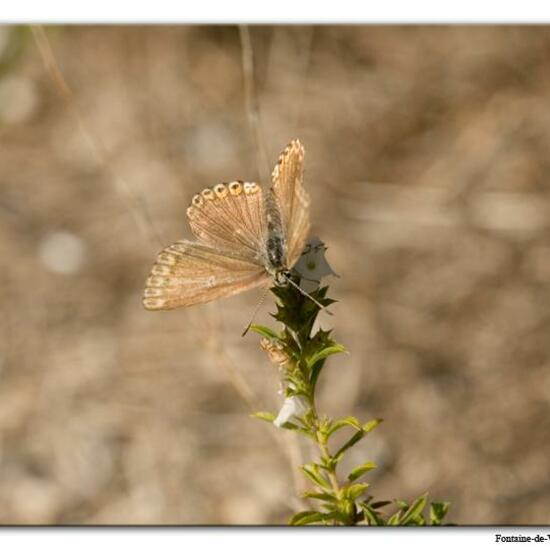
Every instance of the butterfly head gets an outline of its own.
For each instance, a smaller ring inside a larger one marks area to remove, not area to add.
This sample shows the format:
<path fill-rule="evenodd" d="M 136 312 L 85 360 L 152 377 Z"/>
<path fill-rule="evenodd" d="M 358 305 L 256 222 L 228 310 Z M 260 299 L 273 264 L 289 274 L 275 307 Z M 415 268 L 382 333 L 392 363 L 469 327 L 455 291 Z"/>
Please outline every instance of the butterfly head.
<path fill-rule="evenodd" d="M 286 269 L 281 269 L 277 271 L 276 270 L 274 277 L 275 284 L 280 287 L 284 287 L 288 286 L 288 282 L 291 275 L 291 274 L 290 270 Z"/>

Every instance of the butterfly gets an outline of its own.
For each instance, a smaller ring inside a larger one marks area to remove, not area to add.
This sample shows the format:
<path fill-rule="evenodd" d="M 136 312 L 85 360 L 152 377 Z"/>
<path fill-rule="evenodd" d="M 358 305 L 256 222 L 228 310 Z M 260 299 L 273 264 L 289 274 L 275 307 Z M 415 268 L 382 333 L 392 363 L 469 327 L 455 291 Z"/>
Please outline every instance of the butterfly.
<path fill-rule="evenodd" d="M 303 186 L 304 148 L 298 140 L 292 140 L 280 155 L 272 174 L 272 186 L 267 189 L 254 182 L 235 181 L 205 189 L 193 197 L 187 212 L 189 223 L 196 240 L 181 240 L 161 250 L 147 280 L 143 295 L 143 306 L 149 310 L 166 310 L 203 303 L 230 296 L 255 287 L 294 284 L 290 277 L 290 271 L 300 257 L 306 242 L 310 226 L 309 210 L 310 200 Z"/>

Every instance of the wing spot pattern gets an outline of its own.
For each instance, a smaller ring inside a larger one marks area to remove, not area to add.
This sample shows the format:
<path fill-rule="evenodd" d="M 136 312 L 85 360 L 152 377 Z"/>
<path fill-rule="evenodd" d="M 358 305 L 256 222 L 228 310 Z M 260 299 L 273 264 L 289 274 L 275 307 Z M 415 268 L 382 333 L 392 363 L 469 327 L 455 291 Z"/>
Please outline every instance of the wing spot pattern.
<path fill-rule="evenodd" d="M 218 199 L 222 199 L 226 197 L 228 193 L 227 187 L 223 184 L 219 184 L 214 187 L 214 192 L 215 194 Z"/>
<path fill-rule="evenodd" d="M 214 192 L 209 188 L 205 188 L 201 193 L 202 197 L 206 200 L 209 201 L 214 200 L 215 196 Z"/>
<path fill-rule="evenodd" d="M 233 196 L 237 196 L 241 194 L 243 189 L 242 185 L 240 182 L 234 181 L 236 182 L 231 182 L 228 187 L 229 187 L 229 191 Z"/>

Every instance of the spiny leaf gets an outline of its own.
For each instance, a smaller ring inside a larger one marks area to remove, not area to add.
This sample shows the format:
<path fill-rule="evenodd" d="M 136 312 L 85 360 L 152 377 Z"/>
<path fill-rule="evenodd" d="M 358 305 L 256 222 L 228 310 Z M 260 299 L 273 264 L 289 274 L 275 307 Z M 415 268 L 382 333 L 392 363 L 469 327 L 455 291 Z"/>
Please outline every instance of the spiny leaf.
<path fill-rule="evenodd" d="M 353 469 L 348 476 L 348 481 L 354 481 L 363 475 L 376 467 L 376 463 L 369 461 Z"/>

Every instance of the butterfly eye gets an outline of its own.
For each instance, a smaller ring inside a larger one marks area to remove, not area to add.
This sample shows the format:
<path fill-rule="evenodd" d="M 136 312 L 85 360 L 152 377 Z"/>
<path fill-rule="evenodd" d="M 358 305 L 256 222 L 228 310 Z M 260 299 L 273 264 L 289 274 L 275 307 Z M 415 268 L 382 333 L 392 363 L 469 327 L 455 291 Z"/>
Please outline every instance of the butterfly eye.
<path fill-rule="evenodd" d="M 242 191 L 242 187 L 241 183 L 237 182 L 233 182 L 229 184 L 229 191 L 232 195 L 236 196 L 240 195 Z"/>
<path fill-rule="evenodd" d="M 212 190 L 207 188 L 202 191 L 201 194 L 204 199 L 210 201 L 210 200 L 214 200 L 215 196 L 213 191 Z"/>
<path fill-rule="evenodd" d="M 214 191 L 217 197 L 221 199 L 225 198 L 227 196 L 228 192 L 227 187 L 223 184 L 219 184 L 214 187 Z"/>
<path fill-rule="evenodd" d="M 192 205 L 196 207 L 200 207 L 202 206 L 204 201 L 200 194 L 196 194 L 193 198 L 192 201 Z"/>

